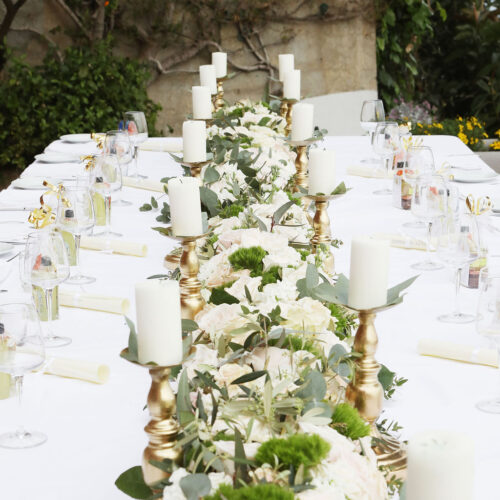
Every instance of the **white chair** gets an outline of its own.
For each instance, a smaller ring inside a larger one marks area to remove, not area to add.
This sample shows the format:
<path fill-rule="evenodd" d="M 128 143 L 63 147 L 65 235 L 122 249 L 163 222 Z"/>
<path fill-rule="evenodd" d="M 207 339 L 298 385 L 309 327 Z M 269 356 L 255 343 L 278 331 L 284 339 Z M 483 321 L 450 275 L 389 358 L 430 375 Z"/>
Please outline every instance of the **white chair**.
<path fill-rule="evenodd" d="M 360 114 L 363 101 L 377 99 L 377 90 L 358 90 L 360 91 L 345 92 L 307 98 L 301 101 L 314 104 L 314 125 L 322 129 L 328 129 L 328 135 L 338 135 L 342 136 L 353 135 L 363 135 L 364 133 L 360 125 Z"/>

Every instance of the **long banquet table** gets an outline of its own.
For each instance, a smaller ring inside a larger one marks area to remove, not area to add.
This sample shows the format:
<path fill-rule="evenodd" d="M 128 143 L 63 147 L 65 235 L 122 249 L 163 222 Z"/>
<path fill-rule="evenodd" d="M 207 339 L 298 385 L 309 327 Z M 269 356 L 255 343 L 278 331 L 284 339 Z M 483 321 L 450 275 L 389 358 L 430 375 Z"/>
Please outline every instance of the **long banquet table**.
<path fill-rule="evenodd" d="M 122 316 L 73 308 L 61 308 L 60 319 L 55 326 L 56 332 L 70 336 L 74 341 L 66 347 L 51 350 L 49 354 L 107 363 L 111 370 L 110 380 L 103 385 L 39 374 L 27 375 L 25 394 L 25 422 L 29 428 L 45 431 L 49 440 L 40 447 L 24 450 L 0 450 L 0 500 L 7 500 L 106 500 L 126 498 L 113 484 L 119 474 L 140 462 L 146 438 L 143 428 L 149 419 L 144 407 L 149 384 L 148 372 L 119 358 L 120 351 L 127 343 L 128 329 Z M 408 380 L 385 405 L 385 417 L 399 421 L 404 440 L 419 430 L 442 428 L 454 429 L 471 433 L 476 447 L 475 498 L 483 500 L 500 499 L 497 475 L 500 468 L 500 415 L 483 414 L 473 406 L 476 401 L 499 390 L 498 369 L 419 356 L 416 349 L 418 339 L 427 337 L 480 346 L 484 341 L 475 333 L 474 324 L 456 325 L 437 322 L 436 315 L 451 310 L 453 303 L 452 272 L 445 269 L 421 274 L 409 290 L 403 304 L 379 315 L 376 324 L 380 339 L 377 359 Z M 323 145 L 336 151 L 338 178 L 353 190 L 329 206 L 333 235 L 345 242 L 339 250 L 335 250 L 336 270 L 348 275 L 351 236 L 355 234 L 399 233 L 404 222 L 413 220 L 410 213 L 391 207 L 391 196 L 376 196 L 371 193 L 383 181 L 346 175 L 346 167 L 355 164 L 370 153 L 367 137 L 327 137 Z M 127 239 L 147 243 L 149 250 L 146 259 L 82 250 L 82 263 L 87 272 L 97 277 L 97 282 L 85 286 L 84 290 L 130 298 L 130 317 L 135 320 L 134 283 L 151 275 L 163 273 L 163 257 L 176 244 L 151 229 L 157 213 L 139 212 L 138 207 L 158 193 L 123 187 L 123 197 L 133 202 L 132 206 L 112 209 L 112 226 Z M 180 168 L 165 152 L 141 151 L 139 169 L 154 179 L 181 174 Z M 390 283 L 395 284 L 417 273 L 410 268 L 411 263 L 423 258 L 423 253 L 416 250 L 391 249 Z M 468 155 L 471 151 L 456 138 L 445 136 L 424 137 L 424 144 L 433 147 L 438 165 L 455 155 Z M 8 289 L 9 293 L 0 293 L 0 302 L 7 303 L 23 298 L 15 258 L 11 275 L 0 287 Z M 17 423 L 16 398 L 0 401 L 0 432 L 11 430 Z M 500 254 L 500 218 L 491 217 L 486 236 L 491 254 Z M 494 181 L 488 184 L 457 184 L 462 194 L 499 194 L 499 187 Z M 9 189 L 0 193 L 0 201 L 32 198 L 35 204 L 41 192 Z M 461 288 L 462 308 L 474 312 L 479 291 Z M 94 146 L 69 145 L 56 141 L 49 149 L 89 153 Z M 46 175 L 48 166 L 34 162 L 23 176 Z M 2 212 L 0 221 L 25 220 L 28 212 Z"/>

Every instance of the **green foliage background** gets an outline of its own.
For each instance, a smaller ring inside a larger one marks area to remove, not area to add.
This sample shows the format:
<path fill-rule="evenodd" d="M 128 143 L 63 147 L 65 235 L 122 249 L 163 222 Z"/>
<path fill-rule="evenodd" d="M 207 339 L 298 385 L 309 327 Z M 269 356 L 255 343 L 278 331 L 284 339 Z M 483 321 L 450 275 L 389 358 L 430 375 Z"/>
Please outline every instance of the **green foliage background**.
<path fill-rule="evenodd" d="M 35 154 L 42 152 L 49 143 L 64 134 L 117 129 L 123 111 L 131 109 L 143 110 L 148 118 L 150 135 L 158 134 L 155 128 L 156 117 L 160 107 L 147 97 L 146 86 L 149 76 L 147 68 L 140 62 L 112 54 L 110 43 L 103 40 L 92 47 L 70 47 L 63 54 L 63 61 L 59 60 L 53 51 L 49 51 L 41 65 L 31 67 L 19 58 L 10 57 L 7 69 L 0 82 L 0 167 L 10 166 L 23 169 L 32 162 Z"/>

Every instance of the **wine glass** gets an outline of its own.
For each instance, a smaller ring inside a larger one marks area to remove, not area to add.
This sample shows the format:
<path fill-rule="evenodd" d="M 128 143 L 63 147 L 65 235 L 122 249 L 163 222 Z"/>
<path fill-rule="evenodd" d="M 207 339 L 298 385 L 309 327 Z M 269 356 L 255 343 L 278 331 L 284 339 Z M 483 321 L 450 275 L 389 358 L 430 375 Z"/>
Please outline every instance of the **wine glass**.
<path fill-rule="evenodd" d="M 445 216 L 447 212 L 448 190 L 445 180 L 440 175 L 425 175 L 417 177 L 411 203 L 411 211 L 414 216 L 427 224 L 427 235 L 426 244 L 427 260 L 413 264 L 411 267 L 418 270 L 427 271 L 441 269 L 443 265 L 432 260 L 430 254 L 431 240 L 433 223 Z"/>
<path fill-rule="evenodd" d="M 40 324 L 33 306 L 28 304 L 16 303 L 0 305 L 0 371 L 11 375 L 15 383 L 18 398 L 19 414 L 21 418 L 23 384 L 24 375 L 42 366 L 45 360 L 45 351 L 40 329 Z M 24 428 L 20 417 L 17 431 L 0 434 L 0 447 L 15 449 L 20 449 L 33 447 L 43 444 L 47 438 L 42 432 L 28 431 Z"/>
<path fill-rule="evenodd" d="M 96 280 L 94 277 L 82 275 L 80 267 L 80 245 L 81 235 L 87 233 L 94 227 L 95 221 L 95 214 L 91 195 L 88 188 L 76 187 L 71 187 L 64 190 L 64 199 L 59 200 L 56 220 L 58 228 L 62 231 L 63 239 L 69 239 L 68 256 L 74 250 L 74 263 L 75 267 L 74 271 L 66 281 L 66 283 L 79 285 L 92 283 Z"/>
<path fill-rule="evenodd" d="M 485 337 L 491 341 L 500 352 L 500 271 L 499 267 L 493 268 L 489 265 L 480 271 L 479 280 L 479 296 L 476 320 L 476 330 L 478 334 Z M 490 413 L 500 414 L 500 394 L 497 397 L 480 401 L 475 405 L 479 410 Z"/>
<path fill-rule="evenodd" d="M 385 175 L 392 171 L 394 155 L 396 151 L 400 148 L 399 133 L 399 125 L 395 122 L 379 122 L 376 126 L 373 136 L 373 148 L 375 153 L 381 156 L 382 160 L 382 164 L 378 169 L 382 171 Z M 388 187 L 384 187 L 381 189 L 374 191 L 374 194 L 381 195 L 392 195 L 392 189 Z"/>
<path fill-rule="evenodd" d="M 104 153 L 115 155 L 117 158 L 121 169 L 122 177 L 128 175 L 128 167 L 132 159 L 133 153 L 133 149 L 127 132 L 122 130 L 114 130 L 106 132 L 104 143 Z M 113 204 L 116 206 L 128 206 L 132 205 L 132 202 L 121 199 L 121 190 L 119 190 L 117 199 L 113 200 Z"/>
<path fill-rule="evenodd" d="M 412 192 L 415 187 L 416 179 L 421 175 L 430 175 L 434 173 L 435 169 L 434 156 L 431 148 L 423 146 L 410 145 L 406 151 L 405 160 L 406 165 L 403 169 L 403 180 L 408 183 Z M 422 229 L 426 227 L 425 223 L 422 221 L 412 221 L 403 224 L 403 227 L 415 229 Z"/>
<path fill-rule="evenodd" d="M 439 259 L 455 271 L 455 304 L 453 312 L 438 316 L 439 321 L 450 323 L 468 323 L 474 321 L 475 316 L 471 314 L 465 314 L 460 311 L 459 296 L 461 272 L 463 267 L 477 259 L 481 248 L 479 232 L 475 217 L 471 214 L 464 214 L 456 219 L 453 214 L 449 214 L 441 219 L 439 235 L 437 241 L 437 254 Z"/>
<path fill-rule="evenodd" d="M 97 202 L 93 203 L 96 205 L 99 201 L 99 197 L 104 200 L 105 214 L 105 226 L 104 231 L 97 234 L 102 235 L 109 239 L 110 236 L 121 237 L 122 234 L 111 231 L 111 194 L 121 189 L 122 183 L 121 171 L 118 159 L 115 155 L 109 154 L 102 154 L 96 161 L 95 167 L 91 172 L 91 179 L 90 183 L 93 194 L 97 197 Z"/>
<path fill-rule="evenodd" d="M 385 112 L 383 102 L 382 100 L 367 100 L 363 102 L 360 115 L 360 122 L 362 129 L 369 133 L 370 146 L 372 143 L 374 134 L 377 123 L 380 122 L 385 121 Z M 368 158 L 361 161 L 364 163 L 378 163 L 378 158 Z"/>
<path fill-rule="evenodd" d="M 139 144 L 147 140 L 148 136 L 147 122 L 144 113 L 140 111 L 127 111 L 124 115 L 124 130 L 128 133 L 131 144 L 132 143 L 134 150 L 133 156 L 134 160 L 134 171 L 131 176 L 134 177 L 147 178 L 147 176 L 139 174 L 138 169 L 138 160 Z"/>
<path fill-rule="evenodd" d="M 70 273 L 67 250 L 63 239 L 60 233 L 49 227 L 29 234 L 26 244 L 24 256 L 24 273 L 25 279 L 29 280 L 31 284 L 40 287 L 44 291 L 47 316 L 47 331 L 44 337 L 44 342 L 47 347 L 59 347 L 70 344 L 72 340 L 68 337 L 63 337 L 55 335 L 52 329 L 52 300 L 54 287 L 67 280 Z"/>

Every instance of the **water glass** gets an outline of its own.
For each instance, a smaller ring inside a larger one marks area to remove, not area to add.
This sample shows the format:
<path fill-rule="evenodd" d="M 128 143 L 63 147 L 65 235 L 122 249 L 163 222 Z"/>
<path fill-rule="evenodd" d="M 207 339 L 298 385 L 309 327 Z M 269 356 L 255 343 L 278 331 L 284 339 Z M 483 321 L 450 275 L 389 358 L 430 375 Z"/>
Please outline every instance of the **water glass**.
<path fill-rule="evenodd" d="M 134 170 L 131 175 L 132 177 L 147 178 L 147 176 L 139 174 L 138 169 L 138 160 L 139 144 L 147 140 L 148 134 L 147 122 L 144 113 L 140 111 L 127 111 L 124 115 L 124 130 L 128 133 L 130 141 L 133 146 Z"/>

